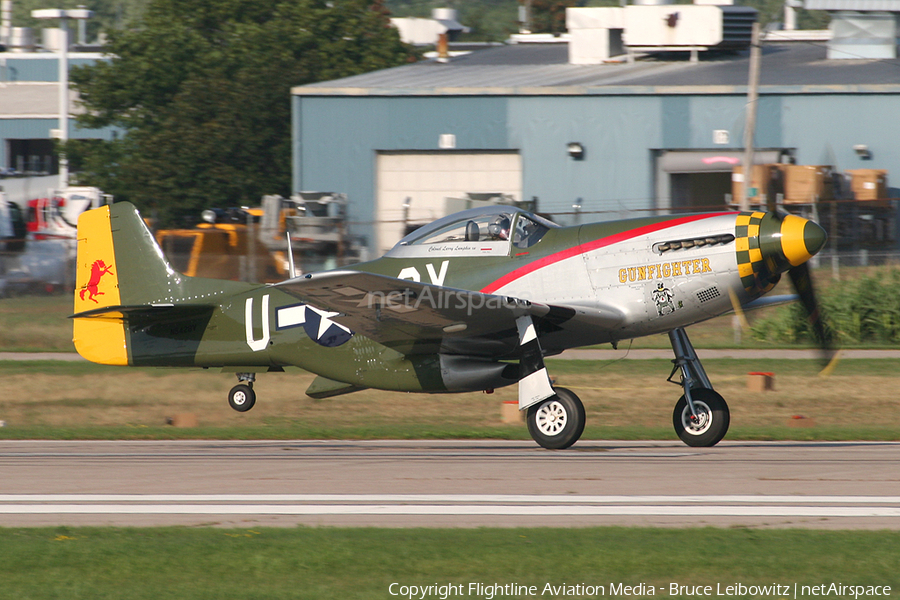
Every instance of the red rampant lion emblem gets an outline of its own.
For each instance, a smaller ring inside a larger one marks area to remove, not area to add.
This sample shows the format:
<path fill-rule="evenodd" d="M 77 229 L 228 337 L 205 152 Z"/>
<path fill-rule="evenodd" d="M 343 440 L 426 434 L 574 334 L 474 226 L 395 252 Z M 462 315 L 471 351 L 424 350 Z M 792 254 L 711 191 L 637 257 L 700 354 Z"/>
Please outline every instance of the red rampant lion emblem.
<path fill-rule="evenodd" d="M 107 266 L 103 260 L 99 259 L 94 262 L 91 266 L 91 274 L 88 283 L 81 288 L 80 293 L 80 298 L 85 301 L 85 293 L 89 294 L 87 299 L 99 304 L 98 300 L 94 297 L 105 293 L 99 291 L 98 286 L 103 276 L 107 274 L 113 274 L 111 270 L 111 266 Z"/>

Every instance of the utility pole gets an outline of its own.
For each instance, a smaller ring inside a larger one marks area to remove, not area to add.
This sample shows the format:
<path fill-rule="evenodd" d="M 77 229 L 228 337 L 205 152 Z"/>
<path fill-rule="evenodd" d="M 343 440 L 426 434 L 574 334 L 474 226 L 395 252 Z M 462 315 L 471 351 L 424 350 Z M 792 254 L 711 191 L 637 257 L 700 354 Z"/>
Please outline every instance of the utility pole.
<path fill-rule="evenodd" d="M 759 22 L 754 22 L 752 26 L 748 89 L 744 135 L 743 175 L 744 179 L 743 192 L 739 200 L 740 211 L 750 211 L 750 196 L 753 179 L 754 134 L 755 130 L 758 102 L 759 77 L 761 56 L 759 36 Z"/>
<path fill-rule="evenodd" d="M 68 139 L 69 96 L 68 73 L 68 58 L 69 32 L 68 19 L 75 19 L 85 20 L 92 17 L 93 11 L 83 9 L 40 9 L 31 11 L 31 17 L 38 19 L 48 19 L 59 20 L 61 34 L 58 64 L 59 92 L 59 113 L 57 138 L 64 146 Z M 63 149 L 60 153 L 59 160 L 60 189 L 64 190 L 68 187 L 69 173 L 67 158 Z"/>
<path fill-rule="evenodd" d="M 531 0 L 519 0 L 518 14 L 519 26 L 519 34 L 528 34 L 532 33 L 532 4 Z"/>
<path fill-rule="evenodd" d="M 784 29 L 787 31 L 791 31 L 796 30 L 796 8 L 802 8 L 802 3 L 798 0 L 785 0 L 784 7 Z"/>

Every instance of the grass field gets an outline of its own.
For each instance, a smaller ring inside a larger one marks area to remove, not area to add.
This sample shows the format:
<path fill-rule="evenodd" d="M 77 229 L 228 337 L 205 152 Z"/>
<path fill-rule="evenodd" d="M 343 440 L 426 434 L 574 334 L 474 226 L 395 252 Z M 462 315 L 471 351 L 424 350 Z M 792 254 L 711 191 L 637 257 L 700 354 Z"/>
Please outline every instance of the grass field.
<path fill-rule="evenodd" d="M 314 376 L 301 371 L 260 375 L 256 383 L 257 405 L 245 414 L 229 409 L 225 394 L 235 382 L 233 374 L 196 370 L 115 368 L 84 363 L 40 362 L 0 362 L 0 373 L 8 391 L 0 405 L 1 439 L 49 438 L 76 439 L 218 438 L 239 439 L 346 438 L 360 439 L 463 438 L 529 439 L 524 424 L 504 424 L 501 419 L 501 402 L 516 399 L 515 387 L 498 390 L 493 396 L 480 393 L 436 395 L 367 391 L 316 401 L 303 393 Z M 818 377 L 816 361 L 732 360 L 705 360 L 709 375 L 732 409 L 732 427 L 726 439 L 836 439 L 900 440 L 900 400 L 895 393 L 900 383 L 900 360 L 843 360 L 830 378 Z M 573 389 L 583 399 L 588 417 L 584 439 L 674 439 L 670 416 L 681 389 L 665 381 L 672 364 L 664 360 L 585 361 L 553 360 L 547 362 L 559 385 Z M 766 371 L 775 373 L 776 391 L 760 393 L 746 391 L 747 372 Z M 166 419 L 180 413 L 193 413 L 199 420 L 196 429 L 166 426 Z"/>
<path fill-rule="evenodd" d="M 0 364 L 0 370 L 8 391 L 0 407 L 0 419 L 6 422 L 0 437 L 115 438 L 175 437 L 279 438 L 296 437 L 407 438 L 464 437 L 527 438 L 525 427 L 500 423 L 501 401 L 515 399 L 514 387 L 489 396 L 481 394 L 423 395 L 370 391 L 317 401 L 303 395 L 313 376 L 301 371 L 262 375 L 256 386 L 260 401 L 250 413 L 238 414 L 227 408 L 225 397 L 235 378 L 217 372 L 156 369 L 120 369 L 81 364 L 22 363 Z M 724 395 L 732 410 L 732 427 L 727 439 L 900 439 L 900 412 L 894 391 L 900 382 L 900 362 L 843 360 L 832 378 L 816 378 L 817 365 L 810 361 L 704 361 L 717 390 Z M 572 388 L 585 402 L 588 415 L 587 438 L 671 438 L 671 410 L 681 391 L 664 381 L 671 367 L 668 361 L 589 362 L 549 360 L 548 364 L 559 385 Z M 0 349 L 8 351 L 72 351 L 69 296 L 0 299 Z M 692 339 L 699 348 L 734 347 L 731 317 L 722 317 L 690 328 Z M 776 391 L 763 394 L 748 393 L 745 384 L 747 371 L 767 371 L 776 373 Z M 165 426 L 166 418 L 184 412 L 197 414 L 200 426 L 189 430 Z M 633 347 L 669 347 L 666 335 L 637 339 Z M 744 336 L 743 347 L 772 347 Z M 801 428 L 788 426 L 799 424 L 816 426 Z"/>
<path fill-rule="evenodd" d="M 74 352 L 74 346 L 72 342 L 72 323 L 67 317 L 72 314 L 73 302 L 72 297 L 68 295 L 38 296 L 17 297 L 0 299 L 0 351 L 25 351 L 40 352 L 51 351 Z"/>
<path fill-rule="evenodd" d="M 313 528 L 236 530 L 176 528 L 40 528 L 36 529 L 0 529 L 0 598 L 17 600 L 63 598 L 69 600 L 140 599 L 283 599 L 335 600 L 400 598 L 401 586 L 464 585 L 463 591 L 447 598 L 598 598 L 600 594 L 546 593 L 546 586 L 602 586 L 609 597 L 617 585 L 653 587 L 654 597 L 694 597 L 698 594 L 672 593 L 672 586 L 711 586 L 711 596 L 793 598 L 794 586 L 840 585 L 891 586 L 890 597 L 897 597 L 900 586 L 900 532 L 836 532 L 793 530 L 601 528 L 566 529 L 375 529 Z M 535 586 L 535 594 L 494 595 L 485 588 L 469 588 L 469 584 Z M 727 586 L 767 586 L 786 585 L 791 593 L 743 593 L 725 596 Z M 416 594 L 412 597 L 438 599 L 441 593 Z"/>
<path fill-rule="evenodd" d="M 416 529 L 302 528 L 231 530 L 202 528 L 0 528 L 0 600 L 91 599 L 402 599 L 400 586 L 464 585 L 464 592 L 448 598 L 598 598 L 563 586 L 604 586 L 605 597 L 614 595 L 614 585 L 646 586 L 630 597 L 697 597 L 682 590 L 672 594 L 669 585 L 721 586 L 789 586 L 788 595 L 746 590 L 723 598 L 792 598 L 793 586 L 832 584 L 892 586 L 891 598 L 900 592 L 900 532 L 651 528 Z M 256 407 L 243 415 L 230 410 L 225 399 L 235 376 L 209 371 L 116 368 L 69 362 L 0 362 L 5 391 L 0 407 L 0 439 L 154 439 L 179 438 L 274 439 L 313 438 L 480 438 L 529 439 L 524 424 L 502 424 L 501 403 L 515 398 L 515 387 L 485 394 L 422 395 L 369 391 L 316 401 L 302 393 L 314 377 L 302 371 L 261 375 L 255 387 L 259 397 Z M 900 440 L 900 360 L 843 360 L 830 378 L 819 378 L 815 361 L 706 360 L 704 366 L 732 409 L 732 427 L 726 439 Z M 674 439 L 670 414 L 681 389 L 664 381 L 671 368 L 670 361 L 551 361 L 547 363 L 558 384 L 572 389 L 583 399 L 587 412 L 586 439 Z M 70 297 L 0 299 L 0 349 L 7 351 L 71 351 Z M 692 340 L 702 348 L 734 347 L 730 316 L 690 328 Z M 752 394 L 745 387 L 749 371 L 775 372 L 776 391 Z M 536 586 L 536 595 L 491 595 L 489 587 L 470 589 L 471 584 Z M 164 423 L 177 413 L 194 413 L 200 426 L 177 429 Z M 634 348 L 669 347 L 665 335 L 636 341 Z M 743 347 L 775 347 L 745 338 Z M 437 599 L 441 593 L 415 593 L 414 598 Z"/>

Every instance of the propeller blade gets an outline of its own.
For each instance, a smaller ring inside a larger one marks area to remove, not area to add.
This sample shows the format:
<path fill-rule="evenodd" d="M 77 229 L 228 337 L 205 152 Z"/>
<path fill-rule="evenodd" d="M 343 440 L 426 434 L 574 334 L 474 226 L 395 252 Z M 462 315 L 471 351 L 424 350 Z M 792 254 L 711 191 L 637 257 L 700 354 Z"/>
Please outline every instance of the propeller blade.
<path fill-rule="evenodd" d="M 745 332 L 750 331 L 750 326 L 739 300 L 735 292 L 729 288 L 729 295 L 735 315 L 737 318 L 741 328 Z"/>
<path fill-rule="evenodd" d="M 833 334 L 826 324 L 816 298 L 808 264 L 804 262 L 789 269 L 788 274 L 804 309 L 817 344 L 822 352 L 822 359 L 826 366 L 834 357 Z"/>

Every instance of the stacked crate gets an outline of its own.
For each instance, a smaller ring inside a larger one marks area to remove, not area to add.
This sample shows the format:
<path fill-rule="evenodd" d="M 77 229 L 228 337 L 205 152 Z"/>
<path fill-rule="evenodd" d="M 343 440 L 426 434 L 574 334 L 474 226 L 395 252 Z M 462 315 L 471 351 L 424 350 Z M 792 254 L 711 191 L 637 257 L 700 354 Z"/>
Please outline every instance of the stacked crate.
<path fill-rule="evenodd" d="M 778 165 L 783 168 L 784 178 L 784 204 L 811 204 L 823 200 L 833 199 L 832 172 L 830 167 L 818 165 Z"/>
<path fill-rule="evenodd" d="M 868 202 L 870 206 L 888 206 L 889 202 L 888 198 L 887 175 L 887 171 L 879 169 L 855 169 L 846 171 L 851 177 L 851 189 L 856 200 Z"/>
<path fill-rule="evenodd" d="M 758 189 L 756 197 L 751 199 L 751 203 L 765 203 L 770 195 L 774 198 L 781 193 L 783 204 L 812 204 L 822 200 L 831 200 L 833 196 L 831 168 L 827 166 L 778 164 L 753 165 L 750 187 Z M 744 181 L 743 168 L 735 165 L 732 176 L 732 192 L 735 202 L 739 202 L 744 193 Z"/>

